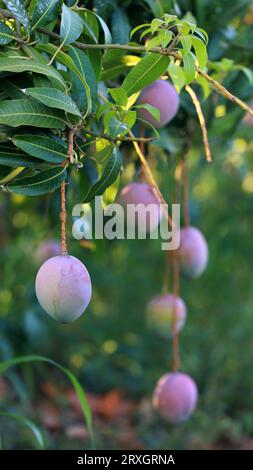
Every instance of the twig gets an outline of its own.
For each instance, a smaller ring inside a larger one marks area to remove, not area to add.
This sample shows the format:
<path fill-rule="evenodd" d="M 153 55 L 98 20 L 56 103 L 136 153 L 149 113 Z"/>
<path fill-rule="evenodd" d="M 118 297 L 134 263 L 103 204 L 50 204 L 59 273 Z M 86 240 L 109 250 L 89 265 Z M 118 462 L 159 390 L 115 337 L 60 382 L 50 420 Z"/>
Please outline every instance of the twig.
<path fill-rule="evenodd" d="M 70 128 L 72 129 L 69 129 L 68 138 L 68 150 L 67 157 L 70 163 L 73 164 L 74 164 L 75 161 L 74 160 L 73 150 L 74 144 L 74 129 Z"/>
<path fill-rule="evenodd" d="M 140 148 L 138 142 L 134 141 L 133 140 L 133 144 L 142 164 L 143 172 L 144 175 L 147 182 L 152 188 L 156 197 L 162 205 L 167 205 L 167 204 L 156 182 L 152 172 L 146 159 L 143 153 Z M 164 209 L 164 213 L 167 220 L 171 228 L 172 226 L 173 228 L 173 222 L 171 217 L 168 211 Z M 129 133 L 132 138 L 135 138 L 132 132 L 130 131 Z"/>
<path fill-rule="evenodd" d="M 177 310 L 176 306 L 177 306 L 176 302 L 179 295 L 179 286 L 180 280 L 179 265 L 179 261 L 178 250 L 174 250 L 172 255 L 173 259 L 173 275 L 174 273 L 173 279 L 174 283 L 173 288 L 174 302 L 172 316 L 172 332 L 173 336 L 172 341 L 172 369 L 174 373 L 179 369 L 180 365 L 179 344 L 179 332 L 177 326 Z"/>
<path fill-rule="evenodd" d="M 107 140 L 111 142 L 115 142 L 119 141 L 124 142 L 141 142 L 145 143 L 146 142 L 150 142 L 156 139 L 158 138 L 156 137 L 149 137 L 145 138 L 141 137 L 135 137 L 133 138 L 125 136 L 120 137 L 112 138 L 107 134 L 101 134 L 92 130 L 86 129 L 82 129 L 82 132 L 89 135 Z"/>
<path fill-rule="evenodd" d="M 205 149 L 206 159 L 210 164 L 212 161 L 211 152 L 209 144 L 207 131 L 206 124 L 203 112 L 200 103 L 196 94 L 192 88 L 188 85 L 185 88 L 188 93 L 190 96 L 195 107 L 199 121 L 202 132 L 204 147 Z"/>

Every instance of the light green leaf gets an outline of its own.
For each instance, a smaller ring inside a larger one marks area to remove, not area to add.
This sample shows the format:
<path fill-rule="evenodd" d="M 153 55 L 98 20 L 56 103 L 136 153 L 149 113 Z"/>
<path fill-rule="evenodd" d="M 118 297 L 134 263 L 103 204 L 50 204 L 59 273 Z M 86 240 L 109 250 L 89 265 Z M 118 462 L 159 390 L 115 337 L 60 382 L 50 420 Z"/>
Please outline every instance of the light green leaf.
<path fill-rule="evenodd" d="M 164 21 L 160 19 L 156 18 L 154 18 L 151 23 L 151 31 L 153 35 L 164 23 Z"/>
<path fill-rule="evenodd" d="M 127 125 L 129 131 L 133 126 L 134 126 L 136 121 L 137 115 L 136 111 L 132 110 L 129 110 L 125 115 L 122 122 Z"/>
<path fill-rule="evenodd" d="M 40 430 L 37 425 L 36 425 L 29 419 L 23 416 L 19 415 L 15 413 L 5 412 L 0 412 L 0 416 L 13 419 L 19 422 L 30 429 L 35 437 L 36 441 L 41 449 L 44 449 L 45 447 L 44 439 L 42 434 Z"/>
<path fill-rule="evenodd" d="M 45 105 L 51 108 L 55 108 L 64 110 L 65 112 L 73 114 L 81 117 L 80 111 L 72 99 L 68 96 L 62 92 L 57 89 L 53 88 L 37 87 L 32 88 L 26 88 L 26 94 L 39 101 Z"/>
<path fill-rule="evenodd" d="M 185 76 L 186 84 L 187 84 L 191 83 L 194 79 L 196 74 L 195 65 L 195 58 L 194 56 L 191 52 L 187 55 L 183 55 L 183 61 Z"/>
<path fill-rule="evenodd" d="M 152 48 L 157 46 L 161 44 L 161 41 L 159 36 L 160 35 L 156 36 L 146 42 L 145 47 L 147 51 L 150 51 Z"/>
<path fill-rule="evenodd" d="M 102 195 L 107 188 L 111 186 L 119 174 L 121 169 L 122 161 L 122 157 L 119 149 L 115 146 L 113 153 L 108 159 L 101 177 L 91 188 L 88 193 L 85 197 L 84 202 L 88 202 L 92 200 L 96 195 Z"/>
<path fill-rule="evenodd" d="M 128 133 L 128 126 L 124 123 L 118 119 L 114 116 L 111 116 L 109 120 L 108 126 L 106 126 L 106 128 L 111 138 L 115 139 L 116 137 L 125 134 L 127 131 Z"/>
<path fill-rule="evenodd" d="M 185 86 L 186 82 L 185 77 L 185 73 L 183 68 L 176 64 L 172 62 L 169 65 L 168 70 L 169 74 L 178 93 L 180 93 L 181 89 Z"/>
<path fill-rule="evenodd" d="M 56 20 L 58 12 L 59 0 L 41 0 L 36 2 L 35 10 L 34 11 L 32 21 L 33 21 L 33 25 L 32 30 L 33 30 L 39 26 L 41 27 L 50 23 Z"/>
<path fill-rule="evenodd" d="M 30 21 L 29 16 L 21 0 L 3 0 L 3 2 L 6 6 L 8 10 L 12 13 L 13 17 L 20 23 L 24 25 L 25 28 L 28 33 L 30 32 Z"/>
<path fill-rule="evenodd" d="M 192 43 L 199 65 L 201 68 L 205 68 L 208 60 L 208 58 L 206 46 L 204 42 L 202 40 L 195 37 L 192 37 Z"/>
<path fill-rule="evenodd" d="M 0 24 L 0 45 L 2 45 L 9 44 L 12 40 L 16 38 L 15 35 L 14 31 L 5 24 L 5 23 L 1 21 Z"/>
<path fill-rule="evenodd" d="M 20 166 L 21 167 L 27 167 L 25 168 L 34 167 L 38 167 L 44 161 L 41 161 L 28 155 L 27 155 L 18 148 L 8 143 L 3 143 L 5 144 L 0 144 L 0 165 L 6 165 L 6 166 L 15 168 Z"/>
<path fill-rule="evenodd" d="M 108 93 L 109 92 L 116 103 L 124 107 L 126 107 L 128 102 L 128 97 L 126 91 L 121 87 L 118 88 L 108 89 Z"/>
<path fill-rule="evenodd" d="M 65 90 L 66 88 L 66 84 L 64 80 L 58 71 L 53 67 L 49 66 L 45 63 L 34 60 L 17 58 L 10 58 L 0 57 L 0 72 L 12 72 L 16 73 L 29 72 L 33 72 L 47 76 L 50 79 L 52 79 L 58 83 L 60 89 Z"/>
<path fill-rule="evenodd" d="M 63 128 L 66 123 L 62 114 L 57 110 L 49 108 L 41 104 L 34 100 L 30 99 L 20 99 L 16 100 L 8 100 L 0 102 L 0 123 L 8 125 L 12 127 L 24 126 L 24 125 L 37 127 L 48 128 Z"/>
<path fill-rule="evenodd" d="M 159 34 L 160 43 L 164 49 L 165 48 L 169 45 L 173 37 L 173 35 L 172 31 L 162 30 Z"/>
<path fill-rule="evenodd" d="M 130 40 L 134 34 L 138 31 L 143 28 L 149 27 L 151 25 L 149 24 L 145 24 L 147 23 L 136 26 L 133 30 L 132 28 L 130 35 Z"/>
<path fill-rule="evenodd" d="M 147 55 L 135 66 L 131 70 L 123 82 L 122 86 L 126 91 L 129 96 L 145 87 L 153 82 L 160 77 L 163 72 L 165 71 L 169 64 L 169 59 L 166 55 L 154 54 L 152 53 Z"/>
<path fill-rule="evenodd" d="M 57 163 L 62 163 L 66 159 L 67 153 L 67 146 L 62 142 L 57 141 L 51 138 L 45 136 L 35 135 L 15 135 L 12 139 L 15 145 L 26 153 L 32 156 L 43 160 L 48 162 Z"/>
<path fill-rule="evenodd" d="M 81 34 L 83 30 L 83 22 L 81 17 L 75 12 L 69 8 L 63 3 L 62 8 L 62 12 L 60 30 L 60 35 L 62 44 L 70 44 L 78 39 Z"/>
<path fill-rule="evenodd" d="M 8 369 L 16 365 L 21 364 L 32 362 L 45 362 L 57 367 L 60 371 L 64 373 L 70 381 L 74 388 L 80 403 L 83 414 L 86 421 L 87 427 L 90 434 L 92 440 L 93 440 L 92 417 L 90 408 L 84 391 L 81 385 L 74 375 L 69 370 L 58 363 L 48 358 L 42 356 L 32 355 L 22 356 L 14 358 L 1 362 L 0 367 L 0 374 L 4 374 Z"/>
<path fill-rule="evenodd" d="M 61 183 L 67 179 L 67 173 L 65 168 L 61 166 L 44 171 L 40 172 L 34 176 L 21 178 L 12 183 L 7 185 L 8 190 L 14 193 L 30 196 L 37 196 L 46 194 L 60 187 Z M 1 371 L 1 365 L 0 368 Z"/>
<path fill-rule="evenodd" d="M 186 57 L 189 53 L 191 49 L 192 45 L 192 36 L 188 35 L 189 36 L 180 36 L 180 41 L 182 45 L 183 49 L 183 52 Z"/>
<path fill-rule="evenodd" d="M 198 74 L 195 78 L 195 81 L 201 86 L 203 93 L 204 100 L 205 99 L 207 99 L 211 92 L 211 90 L 209 82 L 203 77 Z"/>
<path fill-rule="evenodd" d="M 158 121 L 160 121 L 160 111 L 156 108 L 146 103 L 147 104 L 143 103 L 145 104 L 140 104 L 135 106 L 136 109 L 144 109 L 148 111 L 152 116 L 153 117 Z"/>
<path fill-rule="evenodd" d="M 10 168 L 8 167 L 1 167 L 0 170 L 0 184 L 3 185 L 7 184 L 8 183 L 14 179 L 21 173 L 23 172 L 24 168 L 25 167 L 18 167 L 10 171 Z"/>

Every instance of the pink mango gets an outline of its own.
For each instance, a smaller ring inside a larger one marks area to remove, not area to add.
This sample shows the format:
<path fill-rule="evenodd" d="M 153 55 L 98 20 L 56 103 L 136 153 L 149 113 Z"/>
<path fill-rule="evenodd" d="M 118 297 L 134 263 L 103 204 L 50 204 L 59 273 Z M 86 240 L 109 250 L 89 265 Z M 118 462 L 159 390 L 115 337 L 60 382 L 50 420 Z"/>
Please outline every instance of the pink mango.
<path fill-rule="evenodd" d="M 74 321 L 82 314 L 89 304 L 91 297 L 92 287 L 90 277 L 86 268 L 80 260 L 72 256 L 66 255 L 61 255 L 49 259 L 42 265 L 38 272 L 36 279 L 36 294 L 39 302 L 43 309 L 54 319 L 63 323 L 68 323 Z"/>
<path fill-rule="evenodd" d="M 174 308 L 176 317 L 175 328 L 176 332 L 179 332 L 185 324 L 186 316 L 187 313 L 185 304 L 182 299 L 171 294 L 157 296 L 150 300 L 147 306 L 146 315 L 147 313 L 147 320 L 149 327 L 155 331 L 159 335 L 166 338 L 171 337 L 173 333 L 173 320 Z"/>
<path fill-rule="evenodd" d="M 194 227 L 190 226 L 182 229 L 181 228 L 180 239 L 179 255 L 180 259 L 180 267 L 181 271 L 186 277 L 193 278 L 199 277 L 202 274 L 206 267 L 208 262 L 208 246 L 206 241 L 203 235 L 200 230 Z"/>
<path fill-rule="evenodd" d="M 143 119 L 149 123 L 155 128 L 159 128 L 163 127 L 174 118 L 178 111 L 179 105 L 179 96 L 176 90 L 172 84 L 168 81 L 160 80 L 156 80 L 155 82 L 148 86 L 143 89 L 138 100 L 138 104 L 148 104 L 156 108 L 160 111 L 160 120 L 158 121 L 154 118 L 148 110 L 140 108 L 138 111 L 139 117 Z"/>
<path fill-rule="evenodd" d="M 153 191 L 152 187 L 146 183 L 133 182 L 129 184 L 122 189 L 120 196 L 121 201 L 124 208 L 126 209 L 128 204 L 142 204 L 138 212 L 138 217 L 137 213 L 132 221 L 128 220 L 128 223 L 135 225 L 139 223 L 140 230 L 142 234 L 148 232 L 152 232 L 158 226 L 162 216 L 162 210 L 158 199 Z M 150 207 L 150 211 L 146 210 L 148 205 L 153 205 Z"/>
<path fill-rule="evenodd" d="M 195 409 L 198 398 L 198 392 L 196 384 L 191 377 L 186 374 L 179 372 L 174 372 L 172 373 L 167 373 L 160 378 L 156 386 L 153 396 L 153 405 L 162 417 L 170 423 L 178 423 L 188 419 Z"/>

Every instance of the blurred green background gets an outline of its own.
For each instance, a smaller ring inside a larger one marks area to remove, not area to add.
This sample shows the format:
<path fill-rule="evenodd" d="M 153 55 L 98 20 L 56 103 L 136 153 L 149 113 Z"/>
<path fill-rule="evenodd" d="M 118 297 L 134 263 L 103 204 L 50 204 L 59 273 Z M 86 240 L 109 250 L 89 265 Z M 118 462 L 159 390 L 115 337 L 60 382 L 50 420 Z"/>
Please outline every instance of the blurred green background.
<path fill-rule="evenodd" d="M 67 366 L 77 375 L 88 394 L 94 413 L 94 423 L 97 448 L 179 449 L 210 448 L 253 448 L 253 279 L 252 272 L 253 249 L 253 160 L 252 127 L 244 125 L 242 111 L 214 93 L 203 102 L 201 88 L 196 88 L 205 113 L 213 157 L 213 165 L 206 164 L 199 128 L 194 109 L 185 93 L 181 94 L 181 107 L 177 117 L 162 133 L 161 141 L 149 148 L 148 157 L 163 192 L 170 202 L 173 194 L 173 176 L 177 160 L 182 154 L 187 133 L 191 147 L 189 155 L 191 195 L 190 209 L 191 222 L 202 230 L 208 242 L 210 253 L 210 261 L 204 275 L 195 281 L 181 281 L 181 295 L 187 304 L 188 318 L 180 336 L 181 369 L 195 378 L 199 388 L 200 397 L 196 413 L 186 422 L 177 426 L 169 426 L 152 412 L 150 401 L 156 381 L 171 367 L 171 344 L 156 337 L 145 325 L 145 307 L 149 299 L 161 291 L 164 272 L 164 256 L 159 241 L 102 241 L 85 244 L 71 238 L 71 212 L 74 205 L 82 200 L 74 180 L 68 187 L 68 218 L 69 252 L 85 263 L 92 278 L 93 294 L 90 306 L 79 320 L 69 325 L 61 325 L 50 319 L 37 304 L 34 289 L 34 281 L 39 265 L 34 255 L 42 240 L 53 238 L 59 239 L 60 229 L 59 210 L 60 204 L 59 193 L 42 199 L 0 193 L 0 358 L 5 359 L 15 356 L 29 354 L 45 355 Z M 64 378 L 49 366 L 37 364 L 13 369 L 0 382 L 1 407 L 28 416 L 34 420 L 45 433 L 48 448 L 86 448 L 90 445 L 75 398 Z M 251 1 L 179 1 L 172 6 L 183 14 L 190 12 L 210 36 L 209 54 L 212 61 L 226 57 L 252 69 L 253 10 Z M 109 2 L 97 0 L 93 4 L 110 25 L 117 43 L 117 11 L 123 15 L 127 36 L 130 28 L 153 17 L 150 7 L 158 6 L 152 1 L 134 1 Z M 33 448 L 30 433 L 9 420 L 1 420 L 0 428 L 5 448 Z M 253 94 L 253 86 L 241 70 L 233 70 L 225 79 L 225 86 L 249 103 Z M 125 161 L 122 185 L 130 181 L 139 166 L 127 145 L 124 150 Z"/>

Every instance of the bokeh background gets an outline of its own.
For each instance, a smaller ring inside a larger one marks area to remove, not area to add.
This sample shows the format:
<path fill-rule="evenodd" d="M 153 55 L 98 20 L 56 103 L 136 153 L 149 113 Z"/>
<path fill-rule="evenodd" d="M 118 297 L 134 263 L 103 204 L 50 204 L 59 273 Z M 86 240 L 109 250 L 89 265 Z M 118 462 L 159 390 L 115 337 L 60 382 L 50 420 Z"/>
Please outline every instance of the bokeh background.
<path fill-rule="evenodd" d="M 252 127 L 244 122 L 241 110 L 214 93 L 204 102 L 201 89 L 196 87 L 206 117 L 214 164 L 206 164 L 199 129 L 194 110 L 186 94 L 181 93 L 181 107 L 176 119 L 164 130 L 158 145 L 151 145 L 148 152 L 149 161 L 166 198 L 170 202 L 174 189 L 173 178 L 177 162 L 184 150 L 185 140 L 188 134 L 190 177 L 190 206 L 191 222 L 202 230 L 208 242 L 210 253 L 210 261 L 204 275 L 195 281 L 181 281 L 181 295 L 187 304 L 188 318 L 180 336 L 181 368 L 195 379 L 199 388 L 200 397 L 196 413 L 186 422 L 177 426 L 168 425 L 153 412 L 150 402 L 155 383 L 171 366 L 171 343 L 156 337 L 145 325 L 145 307 L 149 299 L 161 291 L 164 273 L 164 257 L 159 241 L 116 241 L 78 242 L 71 237 L 71 213 L 73 205 L 81 201 L 82 193 L 74 179 L 68 188 L 68 218 L 69 252 L 87 264 L 93 283 L 93 294 L 91 303 L 84 315 L 72 325 L 62 325 L 53 321 L 42 311 L 35 298 L 34 281 L 39 265 L 35 255 L 37 247 L 46 239 L 59 239 L 60 231 L 59 209 L 60 203 L 59 194 L 41 198 L 27 198 L 23 196 L 0 193 L 0 356 L 2 360 L 21 355 L 36 354 L 47 356 L 66 366 L 76 374 L 88 395 L 93 412 L 96 447 L 106 449 L 178 449 L 253 448 L 253 278 L 252 274 L 253 250 L 253 160 Z M 25 415 L 36 422 L 46 436 L 47 448 L 89 448 L 90 443 L 75 394 L 62 375 L 49 365 L 37 363 L 13 369 L 0 380 L 0 394 L 1 408 Z M 226 57 L 238 64 L 252 68 L 253 46 L 253 7 L 251 1 L 179 1 L 171 6 L 178 13 L 190 13 L 210 35 L 209 54 L 211 62 Z M 130 28 L 151 18 L 159 2 L 122 0 L 113 2 L 98 0 L 92 3 L 110 26 L 115 42 L 127 42 Z M 5 448 L 33 448 L 35 444 L 28 431 L 7 419 L 1 419 L 0 428 Z M 253 86 L 241 69 L 234 69 L 228 75 L 222 70 L 217 70 L 216 75 L 233 92 L 249 103 L 253 95 Z M 124 146 L 125 159 L 122 185 L 132 180 L 138 169 L 137 159 L 130 147 Z"/>

